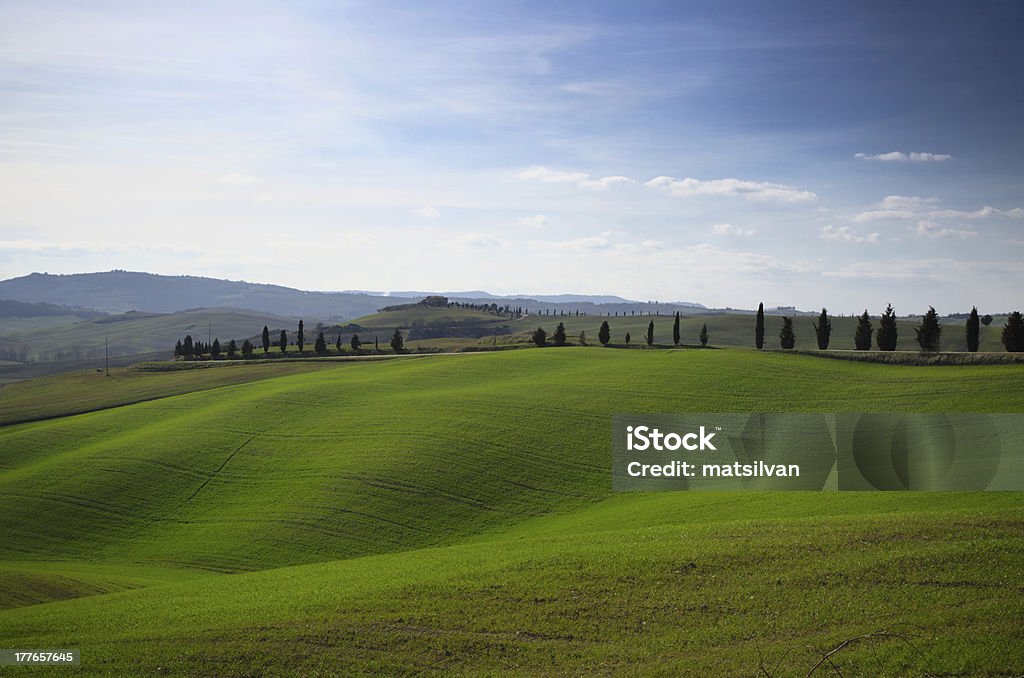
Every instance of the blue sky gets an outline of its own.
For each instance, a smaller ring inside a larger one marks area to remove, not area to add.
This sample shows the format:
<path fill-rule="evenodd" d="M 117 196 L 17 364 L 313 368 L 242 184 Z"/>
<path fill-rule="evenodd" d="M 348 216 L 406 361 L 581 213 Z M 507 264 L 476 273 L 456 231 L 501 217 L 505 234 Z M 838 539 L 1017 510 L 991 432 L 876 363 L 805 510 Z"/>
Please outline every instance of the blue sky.
<path fill-rule="evenodd" d="M 611 293 L 639 299 L 689 300 L 717 306 L 794 305 L 849 313 L 894 303 L 901 312 L 1018 309 L 1024 287 L 1024 90 L 1022 86 L 1024 10 L 1020 3 L 514 3 L 212 3 L 182 8 L 180 3 L 32 3 L 0 3 L 0 277 L 122 268 L 272 282 L 310 289 L 484 289 L 497 293 Z"/>

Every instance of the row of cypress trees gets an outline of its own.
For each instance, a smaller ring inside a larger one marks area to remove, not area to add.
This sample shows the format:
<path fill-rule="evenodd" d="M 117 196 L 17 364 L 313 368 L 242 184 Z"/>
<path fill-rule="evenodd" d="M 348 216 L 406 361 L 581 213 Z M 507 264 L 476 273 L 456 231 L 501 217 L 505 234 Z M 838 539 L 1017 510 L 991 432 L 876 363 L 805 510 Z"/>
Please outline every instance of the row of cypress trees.
<path fill-rule="evenodd" d="M 873 333 L 878 351 L 895 351 L 898 340 L 897 318 L 893 306 L 889 304 L 879 320 L 879 326 L 876 333 L 870 315 L 867 310 L 859 317 L 854 336 L 855 350 L 871 350 Z M 915 339 L 923 353 L 940 351 L 942 328 L 935 307 L 930 307 L 915 330 Z M 1000 337 L 1006 350 L 1012 352 L 1024 351 L 1024 316 L 1017 310 L 1008 315 Z M 988 326 L 993 320 L 991 315 L 980 316 L 974 306 L 965 324 L 966 345 L 969 352 L 977 352 L 980 344 L 980 329 L 982 325 Z M 823 307 L 816 322 L 812 322 L 819 350 L 826 350 L 830 342 L 832 326 L 827 310 Z M 796 339 L 791 316 L 783 316 L 783 324 L 779 336 L 782 349 L 793 349 Z M 759 303 L 755 324 L 755 347 L 763 349 L 765 331 L 763 303 Z"/>
<path fill-rule="evenodd" d="M 223 353 L 228 358 L 234 358 L 240 351 L 243 358 L 251 358 L 255 351 L 255 347 L 249 339 L 244 340 L 240 348 L 234 339 L 230 340 L 225 348 L 222 348 L 218 337 L 209 345 L 193 339 L 191 335 L 186 335 L 184 340 L 178 340 L 174 349 L 174 357 L 199 358 L 207 354 L 216 359 Z M 389 342 L 395 354 L 404 352 L 404 337 L 397 327 Z M 314 343 L 314 350 L 317 355 L 324 355 L 329 351 L 324 332 L 319 331 Z M 264 354 L 268 354 L 272 346 L 269 328 L 265 325 L 261 334 L 261 343 Z M 304 321 L 300 319 L 295 344 L 301 354 L 305 345 Z M 287 331 L 282 329 L 277 340 L 273 345 L 279 348 L 282 354 L 286 352 L 289 342 Z M 353 351 L 360 351 L 364 343 L 355 333 L 348 342 Z M 343 349 L 340 333 L 335 342 L 335 349 L 340 353 Z M 374 341 L 374 350 L 379 352 L 379 344 L 375 336 Z"/>
<path fill-rule="evenodd" d="M 551 337 L 554 346 L 563 346 L 568 342 L 564 323 L 560 322 Z M 601 346 L 608 346 L 611 340 L 611 333 L 609 323 L 605 319 L 599 328 L 598 337 Z M 532 341 L 538 346 L 546 346 L 548 337 L 547 333 L 541 326 L 531 334 Z M 673 344 L 676 346 L 680 345 L 681 338 L 680 329 L 680 314 L 676 311 L 673 326 Z M 654 345 L 654 321 L 650 320 L 644 339 L 649 347 Z M 702 327 L 698 338 L 702 346 L 707 346 L 709 338 L 706 322 Z M 586 336 L 584 331 L 579 334 L 579 344 L 586 345 Z M 631 342 L 632 336 L 627 332 L 625 336 L 625 343 L 627 347 Z"/>

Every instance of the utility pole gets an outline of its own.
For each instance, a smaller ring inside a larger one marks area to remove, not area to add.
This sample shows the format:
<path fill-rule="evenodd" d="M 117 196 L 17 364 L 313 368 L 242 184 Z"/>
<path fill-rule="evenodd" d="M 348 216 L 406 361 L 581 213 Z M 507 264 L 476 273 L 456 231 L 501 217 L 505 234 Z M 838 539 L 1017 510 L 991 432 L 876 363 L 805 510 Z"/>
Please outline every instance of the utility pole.
<path fill-rule="evenodd" d="M 105 373 L 109 378 L 109 339 L 105 337 Z"/>
<path fill-rule="evenodd" d="M 212 321 L 208 323 L 208 344 L 212 344 Z"/>

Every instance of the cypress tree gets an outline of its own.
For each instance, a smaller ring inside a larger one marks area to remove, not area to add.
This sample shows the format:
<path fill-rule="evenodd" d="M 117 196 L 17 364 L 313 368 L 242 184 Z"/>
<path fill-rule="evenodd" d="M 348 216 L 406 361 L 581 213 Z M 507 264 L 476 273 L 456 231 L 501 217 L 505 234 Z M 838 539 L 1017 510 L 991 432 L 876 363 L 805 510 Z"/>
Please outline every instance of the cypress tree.
<path fill-rule="evenodd" d="M 1008 315 L 1001 337 L 1005 349 L 1010 352 L 1019 352 L 1024 351 L 1024 316 L 1018 311 L 1014 311 Z"/>
<path fill-rule="evenodd" d="M 182 347 L 182 355 L 187 358 L 191 358 L 194 353 L 194 347 L 193 340 L 191 335 L 186 335 Z"/>
<path fill-rule="evenodd" d="M 219 340 L 219 338 L 215 338 L 211 347 L 210 353 L 213 358 L 219 357 L 221 350 L 221 346 Z"/>
<path fill-rule="evenodd" d="M 610 341 L 610 329 L 609 325 L 607 321 L 603 321 L 600 327 L 598 337 L 601 344 L 605 347 Z"/>
<path fill-rule="evenodd" d="M 319 332 L 315 341 L 314 350 L 318 355 L 322 355 L 326 353 L 327 347 L 323 331 Z"/>
<path fill-rule="evenodd" d="M 934 352 L 940 350 L 941 327 L 938 321 L 938 317 L 934 308 L 930 307 L 927 313 L 923 316 L 921 324 L 915 328 L 916 340 L 919 345 L 922 352 Z"/>
<path fill-rule="evenodd" d="M 228 343 L 226 351 L 227 358 L 234 358 L 238 350 L 238 348 L 235 340 L 231 339 Z"/>
<path fill-rule="evenodd" d="M 270 345 L 270 335 L 268 327 L 264 326 L 262 333 L 262 346 L 265 354 L 269 351 Z"/>
<path fill-rule="evenodd" d="M 855 334 L 855 346 L 857 350 L 868 350 L 871 348 L 873 328 L 868 311 L 866 309 L 863 314 L 859 317 L 858 323 Z"/>
<path fill-rule="evenodd" d="M 566 333 L 564 325 L 562 322 L 559 322 L 552 336 L 553 341 L 556 346 L 564 346 L 566 343 Z"/>
<path fill-rule="evenodd" d="M 248 359 L 252 357 L 253 351 L 253 346 L 250 340 L 247 339 L 243 341 L 241 351 L 244 358 Z"/>
<path fill-rule="evenodd" d="M 965 326 L 967 346 L 969 352 L 977 352 L 979 347 L 980 339 L 980 319 L 976 307 L 973 307 Z"/>
<path fill-rule="evenodd" d="M 700 332 L 699 337 L 700 343 L 702 347 L 706 347 L 709 339 L 707 329 L 706 323 L 704 323 Z"/>
<path fill-rule="evenodd" d="M 673 345 L 678 346 L 680 342 L 680 313 L 676 311 L 673 326 Z"/>
<path fill-rule="evenodd" d="M 649 347 L 653 345 L 654 339 L 654 322 L 650 320 L 648 327 L 646 335 L 646 342 Z"/>
<path fill-rule="evenodd" d="M 361 342 L 357 334 L 354 334 L 350 341 L 350 345 L 353 351 L 359 351 L 361 344 Z"/>
<path fill-rule="evenodd" d="M 336 342 L 335 346 L 338 353 L 340 354 L 342 350 L 342 343 L 341 336 L 339 333 L 336 338 Z"/>
<path fill-rule="evenodd" d="M 174 356 L 177 357 L 183 355 L 182 350 L 182 342 L 179 338 L 176 343 L 174 351 Z"/>
<path fill-rule="evenodd" d="M 816 323 L 811 322 L 815 330 L 817 342 L 819 350 L 827 350 L 830 341 L 830 337 L 832 326 L 826 310 L 827 309 L 823 308 Z"/>
<path fill-rule="evenodd" d="M 531 338 L 534 343 L 539 347 L 545 346 L 547 337 L 546 333 L 542 327 L 538 327 L 537 330 L 532 333 Z"/>
<path fill-rule="evenodd" d="M 280 332 L 279 341 L 278 345 L 282 354 L 286 353 L 288 343 L 286 331 L 282 329 Z"/>
<path fill-rule="evenodd" d="M 783 316 L 783 325 L 780 334 L 780 344 L 783 349 L 792 349 L 795 345 L 795 332 L 794 334 L 792 319 L 786 316 Z"/>
<path fill-rule="evenodd" d="M 755 332 L 755 345 L 757 349 L 763 349 L 765 329 L 764 320 L 764 313 L 763 302 L 759 304 L 756 317 Z"/>
<path fill-rule="evenodd" d="M 627 332 L 625 336 L 625 342 L 627 346 L 630 344 L 631 340 L 631 336 L 629 332 Z"/>
<path fill-rule="evenodd" d="M 895 311 L 890 303 L 880 319 L 880 323 L 879 328 L 876 334 L 876 342 L 879 350 L 884 351 L 895 351 L 897 345 L 898 337 Z"/>
<path fill-rule="evenodd" d="M 391 338 L 390 343 L 392 349 L 396 354 L 402 352 L 404 345 L 404 339 L 399 329 L 396 328 Z"/>
<path fill-rule="evenodd" d="M 301 353 L 303 349 L 304 345 L 304 325 L 303 320 L 300 319 L 298 326 L 297 341 L 296 341 L 299 352 Z"/>

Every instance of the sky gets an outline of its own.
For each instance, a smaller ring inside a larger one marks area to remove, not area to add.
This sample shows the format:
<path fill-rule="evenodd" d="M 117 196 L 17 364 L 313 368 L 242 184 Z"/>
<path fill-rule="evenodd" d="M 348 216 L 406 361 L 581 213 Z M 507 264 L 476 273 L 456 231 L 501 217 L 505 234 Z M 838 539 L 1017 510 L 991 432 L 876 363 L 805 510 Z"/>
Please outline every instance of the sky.
<path fill-rule="evenodd" d="M 1024 5 L 1018 2 L 504 2 L 159 3 L 0 2 L 0 279 L 37 272 L 68 273 L 121 269 L 250 280 L 316 290 L 484 290 L 494 293 L 578 293 L 745 308 L 786 305 L 844 313 L 879 312 L 891 301 L 901 314 L 926 310 L 1000 312 L 1024 307 Z"/>

